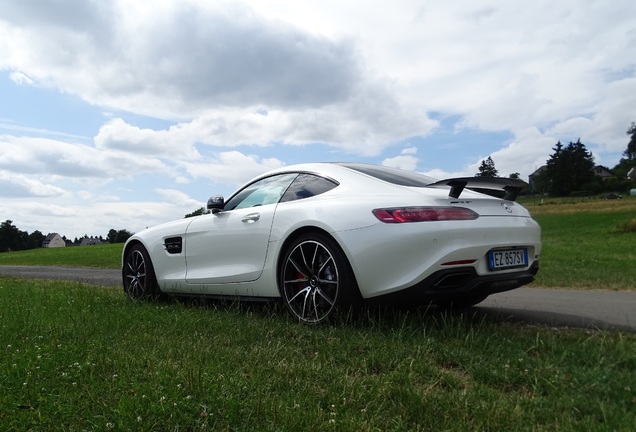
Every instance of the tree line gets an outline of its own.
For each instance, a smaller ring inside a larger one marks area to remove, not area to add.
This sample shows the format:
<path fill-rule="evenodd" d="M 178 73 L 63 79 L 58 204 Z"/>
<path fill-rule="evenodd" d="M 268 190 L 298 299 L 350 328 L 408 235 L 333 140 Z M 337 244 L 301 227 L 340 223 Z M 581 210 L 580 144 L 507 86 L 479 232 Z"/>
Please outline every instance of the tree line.
<path fill-rule="evenodd" d="M 579 139 L 566 145 L 558 141 L 552 149 L 553 153 L 548 158 L 545 165 L 535 172 L 531 179 L 531 193 L 546 194 L 558 197 L 582 195 L 583 196 L 596 194 L 604 192 L 626 192 L 636 187 L 636 181 L 627 178 L 627 174 L 631 169 L 636 168 L 636 123 L 632 122 L 626 133 L 630 137 L 627 146 L 618 164 L 611 168 L 601 167 L 611 173 L 611 177 L 604 179 L 594 173 L 595 164 L 593 155 Z M 476 176 L 495 177 L 499 175 L 492 158 L 488 157 L 481 162 Z M 519 178 L 519 173 L 511 173 L 509 178 Z"/>
<path fill-rule="evenodd" d="M 0 252 L 16 251 L 40 248 L 47 236 L 40 231 L 36 230 L 30 234 L 26 231 L 22 231 L 14 225 L 12 220 L 6 220 L 0 224 Z M 125 229 L 120 230 L 110 229 L 106 237 L 99 236 L 98 238 L 101 242 L 116 243 L 123 243 L 133 234 Z M 89 238 L 87 234 L 83 237 L 77 238 L 73 240 L 68 239 L 64 236 L 61 237 L 65 241 L 67 246 L 79 246 L 84 238 Z"/>

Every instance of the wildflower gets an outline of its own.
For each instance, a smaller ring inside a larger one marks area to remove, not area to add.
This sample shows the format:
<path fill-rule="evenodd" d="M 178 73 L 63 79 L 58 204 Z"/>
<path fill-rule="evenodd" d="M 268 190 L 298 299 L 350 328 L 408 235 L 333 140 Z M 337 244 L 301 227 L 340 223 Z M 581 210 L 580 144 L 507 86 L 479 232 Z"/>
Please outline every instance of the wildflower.
<path fill-rule="evenodd" d="M 203 418 L 208 416 L 207 408 L 206 406 L 202 406 L 202 410 L 200 414 L 200 418 L 201 417 Z"/>

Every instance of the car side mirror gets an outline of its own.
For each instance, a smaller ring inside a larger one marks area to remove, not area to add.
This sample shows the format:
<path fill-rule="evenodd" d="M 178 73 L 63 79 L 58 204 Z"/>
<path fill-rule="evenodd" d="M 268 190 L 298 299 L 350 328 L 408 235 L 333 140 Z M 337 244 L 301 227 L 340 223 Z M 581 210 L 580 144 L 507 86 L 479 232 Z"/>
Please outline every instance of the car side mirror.
<path fill-rule="evenodd" d="M 224 197 L 220 195 L 215 195 L 208 199 L 207 204 L 207 208 L 212 214 L 217 213 L 223 210 L 225 204 Z"/>

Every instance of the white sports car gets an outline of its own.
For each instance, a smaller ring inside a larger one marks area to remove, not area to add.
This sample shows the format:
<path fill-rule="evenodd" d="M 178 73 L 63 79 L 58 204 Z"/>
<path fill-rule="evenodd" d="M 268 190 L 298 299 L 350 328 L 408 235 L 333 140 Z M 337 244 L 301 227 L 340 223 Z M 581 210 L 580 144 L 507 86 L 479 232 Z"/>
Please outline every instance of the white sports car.
<path fill-rule="evenodd" d="M 472 177 L 438 181 L 422 175 L 380 166 L 355 163 L 314 163 L 284 167 L 264 174 L 252 180 L 227 199 L 216 195 L 207 202 L 209 213 L 156 226 L 135 234 L 125 244 L 122 260 L 123 290 L 134 300 L 163 294 L 254 299 L 282 299 L 296 318 L 305 322 L 317 323 L 330 319 L 337 311 L 364 302 L 406 301 L 410 303 L 433 302 L 446 305 L 469 306 L 481 302 L 490 294 L 516 288 L 533 281 L 541 249 L 540 228 L 526 209 L 514 201 L 526 183 L 515 179 Z"/>

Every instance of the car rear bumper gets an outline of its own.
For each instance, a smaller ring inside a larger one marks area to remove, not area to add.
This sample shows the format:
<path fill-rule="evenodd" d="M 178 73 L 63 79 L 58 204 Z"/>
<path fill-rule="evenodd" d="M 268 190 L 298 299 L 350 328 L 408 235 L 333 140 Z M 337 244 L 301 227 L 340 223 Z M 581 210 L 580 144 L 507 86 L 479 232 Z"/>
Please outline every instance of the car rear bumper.
<path fill-rule="evenodd" d="M 371 304 L 401 303 L 419 303 L 439 301 L 446 301 L 466 296 L 477 297 L 515 289 L 532 282 L 539 269 L 539 264 L 536 260 L 527 270 L 511 273 L 478 275 L 474 267 L 461 267 L 437 271 L 422 281 L 408 288 L 381 295 L 368 299 Z"/>

